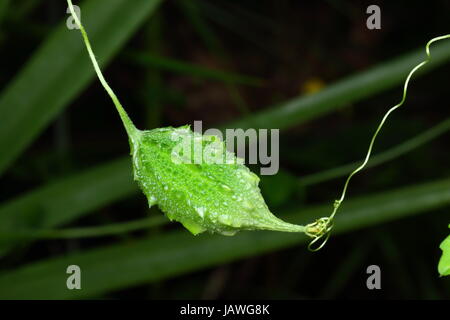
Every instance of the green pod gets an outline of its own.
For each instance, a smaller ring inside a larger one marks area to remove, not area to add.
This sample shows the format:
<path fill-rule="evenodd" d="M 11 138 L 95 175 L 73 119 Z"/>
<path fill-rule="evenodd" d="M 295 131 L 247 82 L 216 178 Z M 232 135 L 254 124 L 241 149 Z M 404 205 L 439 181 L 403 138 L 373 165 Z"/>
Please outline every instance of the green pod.
<path fill-rule="evenodd" d="M 259 178 L 244 165 L 242 159 L 237 158 L 233 153 L 227 151 L 225 145 L 218 137 L 192 132 L 188 126 L 177 128 L 168 127 L 145 131 L 137 130 L 115 94 L 104 78 L 94 54 L 86 32 L 74 10 L 71 0 L 66 0 L 73 18 L 80 30 L 94 68 L 101 83 L 111 98 L 123 123 L 129 138 L 135 179 L 148 199 L 149 206 L 158 205 L 168 218 L 181 223 L 195 235 L 206 231 L 227 235 L 233 235 L 240 230 L 268 230 L 288 232 L 302 232 L 314 238 L 310 245 L 329 233 L 332 227 L 331 218 L 321 218 L 305 226 L 290 224 L 279 219 L 270 212 L 258 188 Z M 200 152 L 195 148 L 200 145 Z M 319 248 L 325 244 L 327 237 Z"/>
<path fill-rule="evenodd" d="M 207 231 L 224 235 L 233 235 L 240 230 L 269 230 L 291 232 L 305 232 L 305 227 L 284 222 L 273 215 L 268 208 L 261 194 L 259 187 L 259 177 L 253 173 L 244 165 L 242 160 L 226 150 L 225 143 L 215 136 L 209 136 L 191 131 L 189 125 L 177 128 L 168 127 L 145 131 L 137 131 L 130 140 L 134 172 L 134 178 L 138 183 L 148 200 L 149 206 L 158 205 L 170 220 L 178 221 L 192 233 L 197 234 Z"/>

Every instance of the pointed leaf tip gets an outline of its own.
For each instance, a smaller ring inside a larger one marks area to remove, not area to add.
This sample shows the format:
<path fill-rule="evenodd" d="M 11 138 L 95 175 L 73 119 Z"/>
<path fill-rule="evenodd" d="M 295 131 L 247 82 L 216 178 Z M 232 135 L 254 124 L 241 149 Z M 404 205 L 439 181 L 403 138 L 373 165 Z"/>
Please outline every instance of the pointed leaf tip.
<path fill-rule="evenodd" d="M 259 177 L 249 170 L 235 154 L 227 151 L 225 143 L 216 136 L 204 135 L 191 131 L 190 126 L 183 126 L 178 128 L 168 127 L 141 132 L 140 139 L 134 142 L 132 146 L 133 166 L 136 180 L 151 204 L 157 204 L 169 219 L 181 222 L 192 234 L 197 234 L 207 231 L 224 235 L 232 235 L 241 230 L 270 230 L 290 232 L 304 232 L 304 227 L 284 222 L 273 215 L 269 210 L 258 187 Z"/>

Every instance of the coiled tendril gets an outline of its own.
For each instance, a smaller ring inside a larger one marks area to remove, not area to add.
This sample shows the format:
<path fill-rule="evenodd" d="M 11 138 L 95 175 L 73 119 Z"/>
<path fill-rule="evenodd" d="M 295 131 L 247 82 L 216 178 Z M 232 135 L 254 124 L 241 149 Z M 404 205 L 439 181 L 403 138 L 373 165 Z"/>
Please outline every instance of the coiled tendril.
<path fill-rule="evenodd" d="M 330 236 L 333 225 L 334 218 L 340 206 L 344 200 L 350 180 L 353 176 L 364 168 L 368 162 L 371 155 L 374 143 L 380 131 L 390 114 L 398 108 L 402 106 L 406 100 L 408 85 L 413 74 L 418 70 L 429 62 L 431 58 L 430 49 L 431 44 L 438 41 L 450 38 L 450 34 L 439 36 L 432 39 L 427 43 L 425 49 L 427 57 L 426 59 L 414 67 L 409 73 L 404 83 L 403 90 L 403 95 L 401 101 L 386 112 L 374 133 L 371 139 L 366 156 L 362 164 L 349 174 L 349 175 L 345 182 L 340 198 L 334 202 L 332 214 L 328 217 L 323 217 L 306 226 L 306 234 L 313 238 L 313 239 L 308 246 L 309 251 L 317 251 L 324 247 Z M 315 247 L 313 245 L 320 240 L 323 239 L 319 246 Z"/>

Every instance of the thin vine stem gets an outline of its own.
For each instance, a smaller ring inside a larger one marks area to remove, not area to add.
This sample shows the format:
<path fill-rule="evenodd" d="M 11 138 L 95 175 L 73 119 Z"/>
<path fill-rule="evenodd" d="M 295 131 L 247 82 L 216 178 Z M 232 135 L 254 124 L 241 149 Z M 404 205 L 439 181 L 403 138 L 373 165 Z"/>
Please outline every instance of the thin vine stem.
<path fill-rule="evenodd" d="M 431 59 L 430 48 L 431 44 L 438 41 L 450 38 L 450 34 L 437 37 L 430 40 L 426 45 L 425 49 L 427 57 L 426 59 L 414 67 L 409 73 L 404 83 L 402 99 L 399 103 L 392 107 L 386 112 L 374 133 L 371 139 L 365 159 L 357 168 L 350 173 L 346 180 L 339 199 L 335 200 L 333 206 L 333 210 L 330 216 L 318 219 L 315 223 L 310 225 L 312 229 L 319 226 L 323 231 L 322 233 L 318 233 L 311 242 L 307 248 L 311 251 L 318 251 L 325 245 L 330 235 L 330 233 L 333 227 L 333 220 L 341 205 L 345 198 L 350 181 L 356 174 L 365 168 L 370 158 L 374 144 L 378 135 L 391 113 L 402 106 L 406 100 L 408 85 L 414 73 L 428 63 Z M 318 242 L 322 237 L 325 237 L 321 244 L 315 248 L 314 244 Z"/>
<path fill-rule="evenodd" d="M 68 5 L 72 16 L 81 33 L 87 50 L 91 61 L 98 77 L 102 85 L 112 100 L 119 114 L 127 132 L 130 138 L 135 138 L 139 135 L 139 130 L 135 126 L 123 107 L 118 98 L 109 85 L 105 79 L 100 68 L 96 59 L 89 40 L 87 33 L 84 28 L 79 18 L 75 12 L 73 5 L 71 0 L 67 0 Z"/>

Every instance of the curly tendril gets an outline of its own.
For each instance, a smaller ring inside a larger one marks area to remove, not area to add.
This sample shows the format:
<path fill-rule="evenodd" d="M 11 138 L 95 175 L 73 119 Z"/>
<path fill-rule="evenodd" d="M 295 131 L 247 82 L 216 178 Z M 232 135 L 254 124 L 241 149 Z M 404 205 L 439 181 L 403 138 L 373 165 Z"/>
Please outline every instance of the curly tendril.
<path fill-rule="evenodd" d="M 410 80 L 415 72 L 425 65 L 430 62 L 431 58 L 430 47 L 434 42 L 450 38 L 450 34 L 437 37 L 430 40 L 426 45 L 425 49 L 427 57 L 426 59 L 414 67 L 409 73 L 404 83 L 402 100 L 386 112 L 374 133 L 371 139 L 367 153 L 363 163 L 350 173 L 345 182 L 340 198 L 334 201 L 333 210 L 330 216 L 321 218 L 306 226 L 306 234 L 313 238 L 308 247 L 309 250 L 314 252 L 319 250 L 324 247 L 330 236 L 333 225 L 334 218 L 340 206 L 344 200 L 346 195 L 349 183 L 353 176 L 362 170 L 367 164 L 370 158 L 375 141 L 378 135 L 390 114 L 404 104 L 407 96 L 407 91 Z M 321 240 L 323 241 L 316 247 L 314 245 Z"/>

